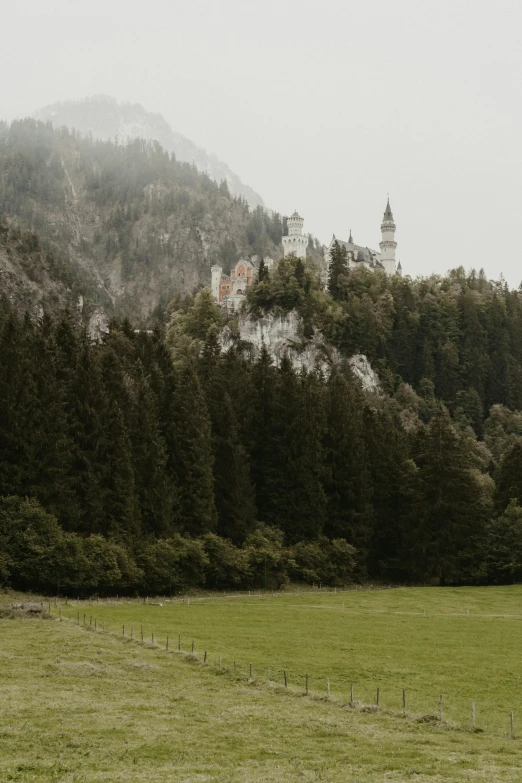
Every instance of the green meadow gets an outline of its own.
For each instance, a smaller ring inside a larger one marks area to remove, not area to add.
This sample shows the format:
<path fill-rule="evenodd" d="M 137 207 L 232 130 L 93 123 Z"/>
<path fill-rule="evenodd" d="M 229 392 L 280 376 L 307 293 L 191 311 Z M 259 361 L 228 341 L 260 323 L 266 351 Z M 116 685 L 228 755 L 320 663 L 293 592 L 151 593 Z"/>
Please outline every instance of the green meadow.
<path fill-rule="evenodd" d="M 51 605 L 52 619 L 0 619 L 0 780 L 34 781 L 330 781 L 519 781 L 522 759 L 522 587 L 424 588 L 336 592 L 287 592 L 271 595 L 216 595 L 161 599 L 162 607 L 143 600 L 60 602 Z M 515 738 L 510 739 L 510 712 L 514 713 Z M 475 731 L 471 725 L 471 701 L 476 705 Z M 443 694 L 443 722 L 438 711 Z"/>

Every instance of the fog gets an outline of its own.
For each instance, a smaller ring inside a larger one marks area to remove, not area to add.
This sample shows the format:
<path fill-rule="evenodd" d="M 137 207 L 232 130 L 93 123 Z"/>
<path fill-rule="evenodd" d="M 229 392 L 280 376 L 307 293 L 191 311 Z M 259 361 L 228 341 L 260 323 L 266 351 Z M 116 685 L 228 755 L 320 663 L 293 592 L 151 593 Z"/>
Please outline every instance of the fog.
<path fill-rule="evenodd" d="M 305 228 L 327 244 L 333 233 L 345 240 L 351 228 L 355 243 L 376 247 L 380 238 L 379 228 L 388 192 L 397 225 L 398 257 L 406 274 L 444 273 L 449 267 L 484 268 L 494 279 L 503 274 L 512 286 L 522 281 L 518 236 L 521 226 L 522 55 L 519 38 L 522 25 L 522 4 L 513 0 L 436 0 L 365 0 L 349 3 L 344 0 L 267 0 L 263 3 L 234 0 L 134 1 L 4 0 L 2 11 L 0 118 L 22 117 L 49 103 L 99 93 L 142 104 L 149 110 L 162 113 L 174 128 L 222 159 L 263 197 L 267 206 L 287 214 L 297 208 L 305 219 Z"/>

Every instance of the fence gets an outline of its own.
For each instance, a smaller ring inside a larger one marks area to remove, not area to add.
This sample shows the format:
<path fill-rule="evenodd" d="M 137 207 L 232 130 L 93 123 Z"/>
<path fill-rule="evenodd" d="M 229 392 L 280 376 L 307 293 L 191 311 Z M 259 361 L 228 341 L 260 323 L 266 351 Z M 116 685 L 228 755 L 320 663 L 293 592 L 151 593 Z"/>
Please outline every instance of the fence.
<path fill-rule="evenodd" d="M 132 642 L 145 645 L 150 648 L 161 649 L 168 653 L 174 653 L 205 666 L 212 666 L 237 678 L 244 678 L 259 685 L 263 683 L 284 693 L 289 693 L 330 702 L 367 713 L 376 713 L 382 710 L 385 714 L 415 720 L 419 722 L 465 731 L 484 732 L 483 728 L 477 728 L 477 705 L 474 699 L 469 706 L 469 721 L 467 725 L 446 720 L 444 694 L 440 694 L 437 707 L 432 713 L 416 713 L 408 712 L 408 689 L 402 689 L 402 710 L 383 709 L 383 693 L 380 686 L 375 689 L 372 703 L 366 703 L 357 696 L 356 683 L 350 683 L 350 695 L 347 701 L 340 692 L 337 696 L 332 695 L 331 679 L 327 678 L 312 690 L 312 681 L 309 673 L 291 675 L 288 669 L 268 667 L 262 670 L 254 668 L 252 663 L 240 665 L 235 659 L 231 668 L 224 666 L 222 654 L 211 653 L 207 650 L 196 651 L 194 639 L 189 641 L 190 653 L 184 647 L 184 641 L 179 633 L 174 647 L 170 642 L 173 637 L 166 636 L 165 641 L 160 644 L 153 630 L 145 634 L 143 624 L 139 625 L 139 634 L 135 633 L 135 624 L 121 626 L 121 633 L 110 631 L 104 621 L 99 625 L 97 618 L 85 612 L 77 611 L 76 618 L 72 615 L 64 616 L 61 608 L 55 600 L 54 607 L 58 609 L 58 620 L 66 620 L 91 631 L 125 638 Z M 516 740 L 514 714 L 512 710 L 505 718 L 506 731 L 504 735 Z M 52 614 L 52 605 L 48 602 L 49 613 Z"/>

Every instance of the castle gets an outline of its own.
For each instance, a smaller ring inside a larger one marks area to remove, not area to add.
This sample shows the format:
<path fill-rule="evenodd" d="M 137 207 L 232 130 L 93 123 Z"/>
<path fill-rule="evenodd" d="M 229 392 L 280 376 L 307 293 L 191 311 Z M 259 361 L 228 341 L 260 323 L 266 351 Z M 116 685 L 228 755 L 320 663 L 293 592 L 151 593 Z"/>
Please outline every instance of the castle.
<path fill-rule="evenodd" d="M 219 304 L 226 304 L 234 309 L 242 302 L 246 292 L 258 276 L 259 266 L 258 258 L 254 256 L 251 260 L 240 259 L 231 271 L 230 275 L 223 274 L 223 268 L 218 265 L 213 265 L 211 269 L 211 290 L 214 297 Z M 288 234 L 282 238 L 284 257 L 294 255 L 300 258 L 305 258 L 308 239 L 303 233 L 304 219 L 296 212 L 287 220 Z M 274 260 L 266 256 L 263 260 L 267 270 L 273 266 Z"/>
<path fill-rule="evenodd" d="M 308 242 L 308 238 L 303 233 L 304 219 L 300 217 L 296 211 L 287 219 L 288 235 L 282 238 L 284 257 L 294 255 L 298 258 L 305 258 Z"/>
<path fill-rule="evenodd" d="M 330 245 L 325 251 L 325 280 L 327 280 L 332 248 L 336 241 L 347 249 L 349 269 L 365 267 L 372 270 L 382 269 L 389 275 L 402 274 L 400 261 L 397 265 L 395 256 L 397 245 L 395 238 L 396 226 L 388 199 L 381 226 L 380 253 L 368 247 L 359 246 L 354 243 L 351 232 L 348 241 L 339 240 L 333 235 Z M 228 275 L 224 274 L 221 266 L 213 265 L 211 269 L 211 291 L 218 304 L 225 304 L 233 309 L 240 305 L 243 300 L 247 290 L 257 278 L 259 270 L 259 259 L 255 256 L 249 260 L 240 259 Z M 304 219 L 295 211 L 287 220 L 288 234 L 282 238 L 284 257 L 291 255 L 304 259 L 307 253 L 308 237 L 303 234 Z M 268 269 L 272 268 L 274 260 L 266 256 L 263 260 Z"/>
<path fill-rule="evenodd" d="M 373 270 L 381 269 L 390 275 L 402 273 L 400 261 L 397 266 L 395 256 L 397 245 L 395 238 L 396 226 L 388 199 L 381 226 L 381 232 L 380 253 L 368 247 L 359 246 L 354 243 L 351 230 L 348 241 L 339 240 L 333 235 L 331 242 L 325 253 L 326 273 L 327 275 L 331 257 L 331 251 L 335 241 L 346 248 L 348 257 L 348 266 L 352 269 L 364 267 Z"/>
<path fill-rule="evenodd" d="M 211 290 L 214 297 L 219 304 L 226 304 L 234 309 L 243 301 L 246 291 L 252 284 L 258 276 L 259 264 L 256 256 L 249 260 L 240 259 L 232 269 L 230 275 L 224 274 L 222 268 L 218 265 L 211 266 Z M 265 266 L 269 269 L 273 266 L 274 260 L 266 256 L 264 259 Z"/>

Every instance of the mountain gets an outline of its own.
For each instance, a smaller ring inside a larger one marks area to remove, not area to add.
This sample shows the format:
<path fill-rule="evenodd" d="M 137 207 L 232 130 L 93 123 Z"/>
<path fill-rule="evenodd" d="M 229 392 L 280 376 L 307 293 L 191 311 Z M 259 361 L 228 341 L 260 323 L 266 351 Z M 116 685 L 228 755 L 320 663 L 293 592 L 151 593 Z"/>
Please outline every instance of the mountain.
<path fill-rule="evenodd" d="M 170 153 L 174 153 L 178 161 L 196 164 L 197 169 L 218 182 L 226 181 L 231 194 L 245 199 L 251 207 L 264 206 L 263 199 L 223 162 L 178 132 L 174 131 L 162 115 L 149 112 L 140 104 L 120 103 L 110 96 L 98 95 L 78 101 L 67 101 L 47 106 L 35 112 L 34 117 L 44 122 L 51 121 L 56 129 L 62 126 L 75 129 L 84 134 L 92 134 L 93 138 L 108 141 L 118 140 L 124 142 L 138 138 L 158 142 Z"/>
<path fill-rule="evenodd" d="M 0 124 L 0 208 L 9 226 L 38 234 L 38 249 L 31 262 L 23 259 L 3 264 L 4 294 L 32 308 L 81 296 L 85 307 L 106 313 L 129 316 L 140 325 L 159 318 L 170 299 L 210 284 L 210 267 L 217 262 L 227 271 L 241 257 L 256 255 L 282 256 L 283 219 L 257 206 L 252 212 L 245 200 L 232 197 L 225 181 L 219 185 L 191 164 L 175 160 L 157 141 L 134 140 L 124 144 L 94 140 L 63 127 L 54 130 L 52 124 L 30 119 Z M 48 269 L 47 258 L 52 258 L 60 271 Z"/>
<path fill-rule="evenodd" d="M 76 305 L 82 292 L 95 282 L 86 275 L 82 275 L 81 269 L 56 253 L 44 248 L 37 233 L 29 230 L 21 230 L 15 225 L 9 223 L 0 216 L 0 292 L 17 311 L 35 311 L 40 312 L 45 309 L 59 309 Z"/>

